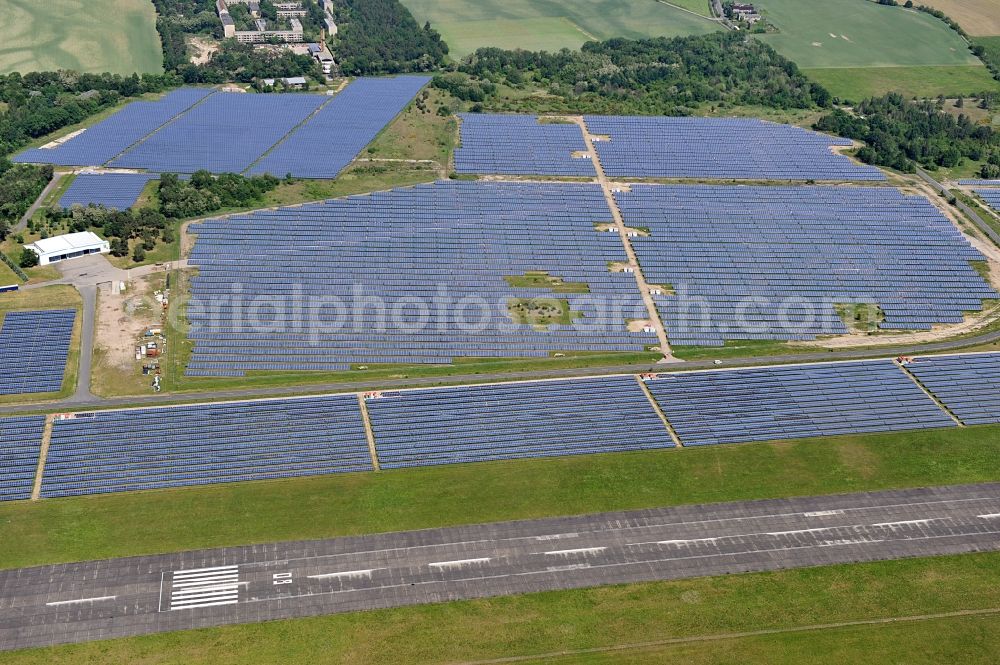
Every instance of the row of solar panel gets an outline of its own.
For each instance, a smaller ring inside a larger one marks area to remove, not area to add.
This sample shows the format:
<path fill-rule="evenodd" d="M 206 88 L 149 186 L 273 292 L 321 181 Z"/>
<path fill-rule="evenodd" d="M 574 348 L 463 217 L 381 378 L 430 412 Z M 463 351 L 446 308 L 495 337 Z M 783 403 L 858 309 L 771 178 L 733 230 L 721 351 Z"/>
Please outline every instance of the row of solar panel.
<path fill-rule="evenodd" d="M 62 386 L 76 314 L 75 310 L 40 310 L 36 311 L 14 311 L 6 313 L 0 326 L 0 395 L 58 392 Z"/>
<path fill-rule="evenodd" d="M 120 168 L 142 169 L 158 173 L 191 173 L 203 169 L 216 173 L 235 172 L 269 173 L 280 176 L 290 173 L 298 177 L 334 178 L 413 98 L 430 79 L 425 76 L 403 76 L 393 78 L 357 79 L 336 96 L 301 94 L 252 94 L 217 92 L 211 89 L 185 88 L 173 91 L 157 102 L 133 102 L 102 122 L 51 148 L 28 150 L 18 155 L 14 161 L 82 166 L 107 165 Z M 112 207 L 121 207 L 122 198 L 116 198 Z"/>
<path fill-rule="evenodd" d="M 298 357 L 299 369 L 367 362 L 386 351 L 384 362 L 418 359 L 481 355 L 481 343 L 489 342 L 496 358 L 575 350 L 635 352 L 656 344 L 655 335 L 628 333 L 623 320 L 647 316 L 630 274 L 609 272 L 607 264 L 627 260 L 617 234 L 594 232 L 612 217 L 599 186 L 588 184 L 495 183 L 454 181 L 200 223 L 192 261 L 202 269 L 192 288 L 197 302 L 205 303 L 205 316 L 195 311 L 193 340 L 213 343 L 195 351 L 192 368 L 204 374 L 214 366 L 227 372 L 286 362 L 289 334 L 331 342 Z M 672 343 L 717 346 L 730 339 L 806 340 L 848 330 L 833 304 L 870 303 L 880 306 L 883 329 L 925 330 L 937 324 L 957 323 L 996 294 L 968 262 L 983 258 L 928 201 L 885 188 L 665 186 L 636 185 L 615 195 L 628 226 L 650 229 L 632 240 L 649 283 L 673 286 L 655 297 Z M 540 330 L 528 325 L 513 327 L 505 306 L 510 299 L 547 294 L 561 298 L 584 317 L 572 323 Z M 589 286 L 589 294 L 560 294 L 541 289 L 511 289 L 508 279 L 532 270 Z M 300 303 L 274 327 L 250 325 L 236 293 L 253 293 L 257 303 Z M 473 332 L 457 327 L 459 303 L 471 298 L 494 305 Z M 424 314 L 405 307 L 415 298 L 432 299 L 443 291 L 451 301 Z M 376 326 L 388 311 L 397 312 L 397 323 L 422 323 L 421 327 Z M 351 307 L 370 296 L 384 307 Z M 594 303 L 612 304 L 628 314 L 605 312 Z M 229 347 L 232 358 L 220 360 L 221 347 Z M 346 314 L 329 305 L 343 304 Z"/>
<path fill-rule="evenodd" d="M 995 212 L 1000 213 L 1000 188 L 994 189 L 987 189 L 979 188 L 974 190 L 976 194 L 982 198 Z"/>
<path fill-rule="evenodd" d="M 645 311 L 631 275 L 609 272 L 607 262 L 628 259 L 618 237 L 594 232 L 595 225 L 611 219 L 601 188 L 594 185 L 448 182 L 310 205 L 204 222 L 192 230 L 199 235 L 190 260 L 200 271 L 192 286 L 193 302 L 207 305 L 189 309 L 195 346 L 191 367 L 202 374 L 214 367 L 227 372 L 283 362 L 281 370 L 361 363 L 381 362 L 450 362 L 455 357 L 532 357 L 573 350 L 640 352 L 657 341 L 654 334 L 629 332 L 625 319 L 634 311 Z M 577 323 L 537 327 L 513 322 L 507 309 L 508 301 L 547 293 L 567 301 L 569 308 L 584 315 Z M 233 293 L 254 293 L 254 299 L 301 303 L 277 326 L 251 326 Z M 549 290 L 512 288 L 508 278 L 539 270 L 559 279 L 588 285 L 589 293 L 554 294 Z M 315 331 L 324 342 L 304 355 L 288 358 L 286 340 Z M 338 317 L 332 302 L 346 303 L 351 318 L 347 327 L 325 326 Z M 479 208 L 509 206 L 510 215 L 484 220 Z M 380 302 L 392 314 L 391 325 L 378 325 Z M 424 314 L 413 308 L 415 297 L 436 303 Z M 425 225 L 414 213 L 432 211 L 435 219 Z M 228 358 L 221 358 L 220 345 L 230 345 Z M 594 302 L 609 306 L 602 312 Z M 371 306 L 362 302 L 377 297 Z"/>
<path fill-rule="evenodd" d="M 66 209 L 76 205 L 85 207 L 89 205 L 100 206 L 110 209 L 124 210 L 132 207 L 137 201 L 148 183 L 159 178 L 159 174 L 141 173 L 120 173 L 94 174 L 84 173 L 76 176 L 59 200 L 59 205 Z"/>
<path fill-rule="evenodd" d="M 851 146 L 851 141 L 779 124 L 754 119 L 597 116 L 586 116 L 585 127 L 592 137 L 603 170 L 611 177 L 696 178 L 712 179 L 878 181 L 886 178 L 877 168 L 855 164 L 847 156 L 831 151 L 831 146 Z M 576 124 L 521 115 L 462 114 L 460 132 L 461 146 L 455 153 L 456 170 L 460 173 L 575 176 L 592 177 L 596 175 L 581 128 Z"/>
<path fill-rule="evenodd" d="M 369 470 L 373 467 L 356 395 L 331 396 L 83 413 L 55 420 L 41 487 L 42 497 L 51 497 Z M 675 444 L 636 376 L 623 376 L 375 393 L 365 403 L 371 419 L 379 464 L 386 469 L 476 461 L 669 448 Z M 663 374 L 644 383 L 682 443 L 689 446 L 950 427 L 956 423 L 902 370 L 885 360 Z M 1000 424 L 1000 353 L 917 358 L 907 368 L 964 424 Z M 0 418 L 0 499 L 26 498 L 31 494 L 45 418 Z"/>
<path fill-rule="evenodd" d="M 983 300 L 997 295 L 969 263 L 983 258 L 948 220 L 924 198 L 905 196 L 896 189 L 808 187 L 788 188 L 636 185 L 615 195 L 627 225 L 648 228 L 651 232 L 632 241 L 648 282 L 673 285 L 676 293 L 654 296 L 672 343 L 719 347 L 728 339 L 744 339 L 747 333 L 771 333 L 773 339 L 806 339 L 849 332 L 832 304 L 871 303 L 880 306 L 879 328 L 921 330 L 938 324 L 962 322 L 966 312 L 981 310 Z"/>

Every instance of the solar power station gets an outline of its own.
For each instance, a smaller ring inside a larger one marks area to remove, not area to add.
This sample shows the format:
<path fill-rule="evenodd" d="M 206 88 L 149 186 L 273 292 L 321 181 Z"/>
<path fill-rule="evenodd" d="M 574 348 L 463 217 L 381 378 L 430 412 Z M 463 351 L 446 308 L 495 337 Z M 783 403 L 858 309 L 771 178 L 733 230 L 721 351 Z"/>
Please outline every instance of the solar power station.
<path fill-rule="evenodd" d="M 1000 353 L 920 357 L 902 369 L 890 360 L 877 360 L 670 373 L 642 378 L 629 375 L 355 394 L 64 414 L 55 418 L 41 485 L 42 498 L 365 471 L 395 469 L 446 464 L 674 448 L 673 434 L 685 447 L 956 427 L 956 422 L 928 393 L 932 394 L 965 425 L 1000 423 Z M 0 418 L 0 501 L 29 498 L 43 434 L 44 417 Z M 369 443 L 361 410 L 361 396 L 373 430 Z"/>
<path fill-rule="evenodd" d="M 58 392 L 62 385 L 76 313 L 74 310 L 8 311 L 0 327 L 0 395 Z"/>
<path fill-rule="evenodd" d="M 544 357 L 563 351 L 639 352 L 658 342 L 654 333 L 630 333 L 625 319 L 647 317 L 632 274 L 609 272 L 608 263 L 628 260 L 618 234 L 596 232 L 595 225 L 612 221 L 600 187 L 589 184 L 456 182 L 448 181 L 290 208 L 262 211 L 194 224 L 188 230 L 199 235 L 189 262 L 200 270 L 192 285 L 192 304 L 188 307 L 189 337 L 195 344 L 188 375 L 231 376 L 252 370 L 344 370 L 357 363 L 444 364 L 460 357 Z M 514 323 L 508 311 L 509 300 L 538 297 L 564 300 L 581 318 L 540 328 L 528 323 Z M 589 293 L 556 293 L 547 288 L 514 288 L 506 279 L 539 270 L 565 282 L 585 285 Z M 248 321 L 251 305 L 259 320 Z"/>
<path fill-rule="evenodd" d="M 536 116 L 481 114 L 460 114 L 461 145 L 455 152 L 455 168 L 458 173 L 475 174 L 580 176 L 594 178 L 596 173 L 579 125 L 554 122 L 543 122 Z"/>
<path fill-rule="evenodd" d="M 377 443 L 380 467 L 390 468 L 535 457 L 664 448 L 675 446 L 634 376 L 599 379 L 482 386 L 388 393 L 367 402 Z"/>
<path fill-rule="evenodd" d="M 213 93 L 213 88 L 182 88 L 168 93 L 156 102 L 139 101 L 131 102 L 108 118 L 76 135 L 55 147 L 47 149 L 43 148 L 27 150 L 14 157 L 12 161 L 26 163 L 42 163 L 66 166 L 97 166 L 104 165 L 141 140 Z"/>
<path fill-rule="evenodd" d="M 650 235 L 632 241 L 648 283 L 671 285 L 676 293 L 654 296 L 672 344 L 720 347 L 726 340 L 808 340 L 820 335 L 840 335 L 849 332 L 833 304 L 873 304 L 885 313 L 880 329 L 929 330 L 933 325 L 961 323 L 965 312 L 981 311 L 983 300 L 998 296 L 969 263 L 985 259 L 926 198 L 906 196 L 894 188 L 670 186 L 633 184 L 630 191 L 615 194 L 627 226 L 650 228 Z"/>
<path fill-rule="evenodd" d="M 249 170 L 254 174 L 268 173 L 281 177 L 289 173 L 298 178 L 326 179 L 335 178 L 406 106 L 431 79 L 425 76 L 401 76 L 394 78 L 361 78 L 351 83 L 290 136 L 278 145 Z"/>
<path fill-rule="evenodd" d="M 42 484 L 42 497 L 51 497 L 303 476 L 373 469 L 356 397 L 354 395 L 87 413 L 55 421 Z"/>
<path fill-rule="evenodd" d="M 0 501 L 19 500 L 30 499 L 38 465 L 45 423 L 45 416 L 0 418 Z"/>
<path fill-rule="evenodd" d="M 996 212 L 1000 213 L 1000 189 L 988 189 L 978 188 L 973 191 L 979 196 Z"/>
<path fill-rule="evenodd" d="M 403 76 L 393 78 L 357 79 L 336 96 L 308 94 L 253 94 L 220 92 L 207 88 L 183 88 L 169 93 L 157 102 L 132 102 L 107 119 L 52 148 L 27 150 L 15 157 L 15 161 L 73 166 L 102 166 L 188 174 L 203 169 L 216 173 L 268 172 L 282 177 L 290 172 L 297 177 L 334 178 L 415 96 L 430 79 L 424 76 Z"/>
<path fill-rule="evenodd" d="M 940 401 L 966 425 L 1000 424 L 1000 353 L 947 356 L 921 357 L 907 367 Z"/>
<path fill-rule="evenodd" d="M 75 205 L 84 206 L 102 206 L 109 209 L 124 210 L 133 207 L 149 182 L 158 179 L 158 174 L 138 173 L 140 174 L 120 173 L 90 174 L 85 173 L 76 176 L 59 200 L 59 205 L 66 209 Z"/>
<path fill-rule="evenodd" d="M 684 445 L 688 446 L 815 437 L 842 434 L 896 431 L 955 426 L 954 421 L 891 361 L 865 362 L 669 374 L 648 382 L 648 386 Z"/>
<path fill-rule="evenodd" d="M 857 165 L 846 156 L 832 151 L 831 146 L 851 146 L 850 141 L 790 126 L 755 119 L 721 118 L 588 116 L 584 119 L 590 133 L 607 140 L 596 140 L 595 145 L 603 170 L 610 177 L 730 179 L 769 180 L 884 181 L 885 175 L 875 167 Z"/>
<path fill-rule="evenodd" d="M 110 166 L 118 168 L 141 168 L 156 172 L 191 173 L 203 169 L 216 173 L 238 173 L 245 170 L 329 99 L 325 96 L 301 94 L 256 94 L 216 92 L 201 103 L 169 123 L 111 162 Z"/>

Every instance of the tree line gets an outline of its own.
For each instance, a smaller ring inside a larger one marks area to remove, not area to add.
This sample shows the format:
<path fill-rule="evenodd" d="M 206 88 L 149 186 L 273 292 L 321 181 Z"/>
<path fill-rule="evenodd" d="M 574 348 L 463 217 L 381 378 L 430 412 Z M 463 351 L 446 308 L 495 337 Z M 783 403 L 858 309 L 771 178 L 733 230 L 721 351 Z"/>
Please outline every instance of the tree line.
<path fill-rule="evenodd" d="M 41 166 L 13 164 L 8 159 L 0 159 L 0 241 L 6 239 L 12 225 L 22 217 L 52 179 L 53 169 L 50 165 Z"/>
<path fill-rule="evenodd" d="M 397 0 L 336 0 L 335 6 L 338 35 L 333 41 L 333 52 L 341 71 L 348 75 L 365 75 L 433 71 L 443 66 L 448 52 L 448 46 L 428 23 L 421 27 L 406 7 Z"/>
<path fill-rule="evenodd" d="M 963 113 L 956 118 L 939 110 L 936 104 L 930 101 L 910 101 L 895 92 L 879 98 L 868 99 L 857 105 L 853 114 L 839 108 L 821 118 L 815 125 L 815 129 L 865 142 L 856 156 L 865 163 L 893 168 L 905 172 L 914 172 L 917 164 L 930 169 L 958 166 L 964 159 L 1000 161 L 1000 133 L 987 126 L 975 124 Z"/>
<path fill-rule="evenodd" d="M 702 105 L 758 105 L 781 109 L 825 107 L 831 103 L 831 95 L 821 86 L 807 79 L 794 64 L 763 42 L 736 32 L 719 32 L 698 36 L 633 40 L 619 39 L 587 43 L 577 52 L 566 49 L 556 52 L 511 51 L 494 48 L 479 49 L 457 66 L 457 72 L 436 76 L 435 85 L 464 100 L 478 102 L 478 108 L 502 111 L 689 115 Z M 542 87 L 549 95 L 531 96 L 501 104 L 494 93 L 500 84 L 518 88 L 528 86 Z"/>

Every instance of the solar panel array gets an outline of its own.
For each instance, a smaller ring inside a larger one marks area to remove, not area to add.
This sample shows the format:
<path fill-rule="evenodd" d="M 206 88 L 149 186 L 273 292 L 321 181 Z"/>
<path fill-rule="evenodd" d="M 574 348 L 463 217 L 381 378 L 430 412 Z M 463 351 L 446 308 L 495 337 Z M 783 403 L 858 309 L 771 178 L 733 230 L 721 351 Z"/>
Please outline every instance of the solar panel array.
<path fill-rule="evenodd" d="M 431 78 L 424 76 L 400 76 L 393 78 L 360 78 L 350 84 L 303 125 L 250 169 L 253 174 L 268 173 L 280 177 L 290 173 L 295 177 L 325 179 L 335 178 L 407 105 Z"/>
<path fill-rule="evenodd" d="M 448 363 L 457 357 L 545 357 L 561 351 L 636 352 L 656 343 L 655 333 L 629 333 L 625 318 L 645 318 L 646 312 L 631 274 L 609 272 L 607 262 L 628 260 L 617 234 L 596 232 L 595 224 L 612 220 L 600 187 L 588 184 L 501 183 L 450 181 L 290 208 L 260 211 L 192 225 L 190 231 L 199 235 L 189 262 L 200 270 L 193 282 L 188 317 L 195 346 L 188 372 L 229 376 L 251 370 L 341 370 L 358 363 Z M 506 307 L 510 298 L 563 297 L 584 318 L 543 329 L 512 322 Z M 512 288 L 504 278 L 531 271 L 544 271 L 567 282 L 589 284 L 590 294 L 555 294 L 547 288 Z"/>
<path fill-rule="evenodd" d="M 966 425 L 1000 424 L 1000 353 L 951 356 L 919 357 L 907 367 L 940 401 Z"/>
<path fill-rule="evenodd" d="M 367 404 L 376 439 L 380 466 L 387 469 L 455 463 L 665 448 L 674 445 L 655 411 L 634 376 L 552 382 L 493 385 L 386 393 L 380 398 L 368 400 Z"/>
<path fill-rule="evenodd" d="M 112 162 L 112 166 L 124 168 L 142 168 L 157 172 L 192 173 L 203 168 L 215 173 L 242 172 L 329 99 L 325 96 L 298 94 L 274 94 L 216 93 L 199 105 L 150 136 L 128 152 Z"/>
<path fill-rule="evenodd" d="M 282 478 L 367 470 L 373 469 L 357 401 L 353 394 L 323 397 L 76 414 L 76 418 L 55 421 L 42 484 L 42 497 L 51 497 Z"/>
<path fill-rule="evenodd" d="M 393 78 L 359 78 L 334 97 L 312 94 L 252 94 L 219 92 L 205 88 L 180 88 L 153 102 L 135 102 L 56 148 L 24 150 L 14 161 L 75 166 L 109 166 L 188 174 L 203 169 L 216 173 L 247 171 L 310 178 L 334 178 L 409 102 L 430 79 L 425 76 L 401 76 Z"/>
<path fill-rule="evenodd" d="M 38 464 L 45 423 L 44 416 L 0 418 L 0 501 L 30 499 Z"/>
<path fill-rule="evenodd" d="M 137 142 L 213 93 L 214 89 L 202 88 L 182 88 L 170 92 L 155 102 L 133 101 L 111 116 L 58 146 L 50 149 L 30 149 L 16 156 L 12 161 L 30 163 L 43 163 L 70 166 L 96 166 L 105 164 Z"/>
<path fill-rule="evenodd" d="M 148 183 L 159 178 L 159 174 L 125 174 L 121 173 L 89 174 L 78 174 L 60 199 L 59 205 L 66 208 L 76 205 L 86 206 L 90 205 L 103 206 L 109 209 L 125 210 L 133 206 Z"/>
<path fill-rule="evenodd" d="M 604 172 L 611 177 L 691 178 L 710 179 L 791 180 L 871 181 L 886 179 L 883 173 L 874 167 L 857 165 L 846 156 L 832 151 L 830 146 L 850 146 L 850 141 L 790 126 L 755 119 L 725 118 L 586 116 L 585 121 L 590 134 L 611 137 L 595 144 Z"/>
<path fill-rule="evenodd" d="M 1000 180 L 967 179 L 963 179 L 958 181 L 960 185 L 969 186 L 998 187 L 1000 187 Z"/>
<path fill-rule="evenodd" d="M 0 395 L 54 392 L 60 391 L 62 385 L 76 313 L 73 309 L 7 312 L 0 327 Z"/>
<path fill-rule="evenodd" d="M 478 114 L 461 114 L 461 145 L 455 152 L 455 168 L 458 173 L 477 174 L 580 176 L 595 177 L 596 173 L 580 128 L 577 124 L 541 122 L 537 116 Z M 583 157 L 573 157 L 574 152 L 584 152 Z"/>
<path fill-rule="evenodd" d="M 974 190 L 976 194 L 982 198 L 994 211 L 1000 213 L 1000 189 L 984 189 L 980 188 Z"/>
<path fill-rule="evenodd" d="M 808 340 L 820 335 L 848 333 L 833 304 L 876 304 L 884 311 L 883 329 L 926 330 L 936 324 L 961 323 L 965 312 L 982 310 L 982 300 L 998 296 L 968 262 L 984 259 L 940 212 L 924 197 L 909 197 L 891 188 L 671 186 L 633 184 L 631 191 L 616 194 L 626 225 L 650 228 L 651 236 L 634 238 L 632 242 L 648 283 L 670 285 L 676 293 L 654 297 L 673 345 L 721 346 L 725 340 Z"/>
<path fill-rule="evenodd" d="M 909 378 L 889 360 L 867 362 L 668 374 L 649 381 L 647 385 L 684 445 L 689 446 L 816 437 L 843 434 L 903 431 L 928 428 L 952 427 L 956 424 Z"/>

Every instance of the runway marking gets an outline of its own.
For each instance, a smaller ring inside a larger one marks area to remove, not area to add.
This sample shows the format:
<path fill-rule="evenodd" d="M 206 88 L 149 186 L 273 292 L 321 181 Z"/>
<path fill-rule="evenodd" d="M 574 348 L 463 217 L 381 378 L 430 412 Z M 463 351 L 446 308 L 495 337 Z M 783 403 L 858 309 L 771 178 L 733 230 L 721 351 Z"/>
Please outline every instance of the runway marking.
<path fill-rule="evenodd" d="M 804 516 L 807 517 L 819 517 L 828 516 L 843 515 L 845 511 L 843 510 L 824 510 L 820 511 L 805 512 L 801 514 Z"/>
<path fill-rule="evenodd" d="M 533 537 L 537 541 L 546 541 L 578 537 L 580 533 L 564 533 L 558 534 L 544 535 Z"/>
<path fill-rule="evenodd" d="M 933 521 L 937 521 L 941 518 L 931 518 L 929 519 L 922 519 L 901 521 L 891 522 L 877 523 L 870 525 L 873 527 L 889 527 L 917 525 L 927 524 Z"/>
<path fill-rule="evenodd" d="M 547 555 L 562 555 L 585 554 L 596 554 L 605 551 L 608 547 L 596 547 L 572 549 L 552 551 L 548 551 L 543 554 Z"/>
<path fill-rule="evenodd" d="M 985 519 L 995 519 L 1000 518 L 1000 513 L 992 513 L 988 514 L 985 514 L 977 515 L 978 518 Z"/>
<path fill-rule="evenodd" d="M 590 568 L 592 566 L 588 563 L 577 563 L 575 564 L 570 564 L 559 566 L 550 566 L 546 568 L 546 572 L 559 572 L 582 569 Z"/>
<path fill-rule="evenodd" d="M 336 595 L 348 593 L 362 593 L 380 590 L 445 584 L 547 574 L 553 571 L 546 570 L 530 571 L 445 580 L 426 580 L 409 583 L 386 585 L 364 589 L 340 590 L 307 593 L 290 596 L 267 598 L 253 598 L 243 601 L 252 603 L 330 595 Z M 764 548 L 731 552 L 722 552 L 671 557 L 624 562 L 588 565 L 589 569 L 619 568 L 634 566 L 647 566 L 651 564 L 691 560 L 719 558 L 728 558 L 748 554 L 764 554 L 794 550 L 817 549 L 818 545 L 795 545 L 777 548 Z M 916 541 L 966 537 L 970 535 L 1000 535 L 1000 531 L 981 532 L 922 536 L 915 538 L 878 540 L 874 542 Z M 831 544 L 825 547 L 836 546 Z"/>
<path fill-rule="evenodd" d="M 451 541 L 432 544 L 356 551 L 284 559 L 286 563 L 368 555 L 415 551 L 423 549 L 474 545 L 483 544 L 493 547 L 500 543 L 539 539 L 545 536 L 512 536 L 496 539 L 480 539 L 465 541 Z M 634 525 L 618 528 L 602 528 L 578 533 L 577 536 L 585 536 L 593 534 L 606 534 L 612 532 L 645 530 L 668 527 L 674 527 L 790 517 L 799 517 L 803 515 L 802 511 L 745 516 L 712 518 L 701 520 L 684 520 Z M 980 496 L 978 497 L 948 499 L 879 505 L 857 506 L 843 509 L 844 513 L 861 511 L 882 510 L 976 502 L 997 502 L 997 496 Z M 243 566 L 270 565 L 265 563 L 248 563 Z"/>
<path fill-rule="evenodd" d="M 476 558 L 460 560 L 440 562 L 435 562 L 427 564 L 428 566 L 438 568 L 444 568 L 461 567 L 472 564 L 479 563 L 486 563 L 492 560 L 490 557 L 484 557 L 482 558 Z"/>
<path fill-rule="evenodd" d="M 226 566 L 223 566 L 195 569 L 187 569 L 174 572 L 174 576 L 191 576 L 199 573 L 212 572 L 212 573 L 222 571 L 234 571 L 238 569 L 238 565 L 230 565 Z"/>
<path fill-rule="evenodd" d="M 377 569 L 372 569 L 348 571 L 322 574 L 312 575 L 306 576 L 310 579 L 345 578 L 351 578 L 366 577 L 371 578 L 372 574 L 377 570 L 383 570 L 383 568 L 379 568 Z"/>
<path fill-rule="evenodd" d="M 171 588 L 169 610 L 175 610 L 235 604 L 239 602 L 239 588 L 246 583 L 239 582 L 239 569 L 237 565 L 175 571 L 171 572 Z"/>
<path fill-rule="evenodd" d="M 819 541 L 818 546 L 821 547 L 827 547 L 851 545 L 856 544 L 871 544 L 883 542 L 885 541 L 881 539 L 865 539 L 844 539 L 825 541 Z"/>
<path fill-rule="evenodd" d="M 111 596 L 106 596 L 87 598 L 69 600 L 48 602 L 45 604 L 48 606 L 60 606 L 64 605 L 88 603 L 114 599 L 118 596 L 113 595 Z"/>

